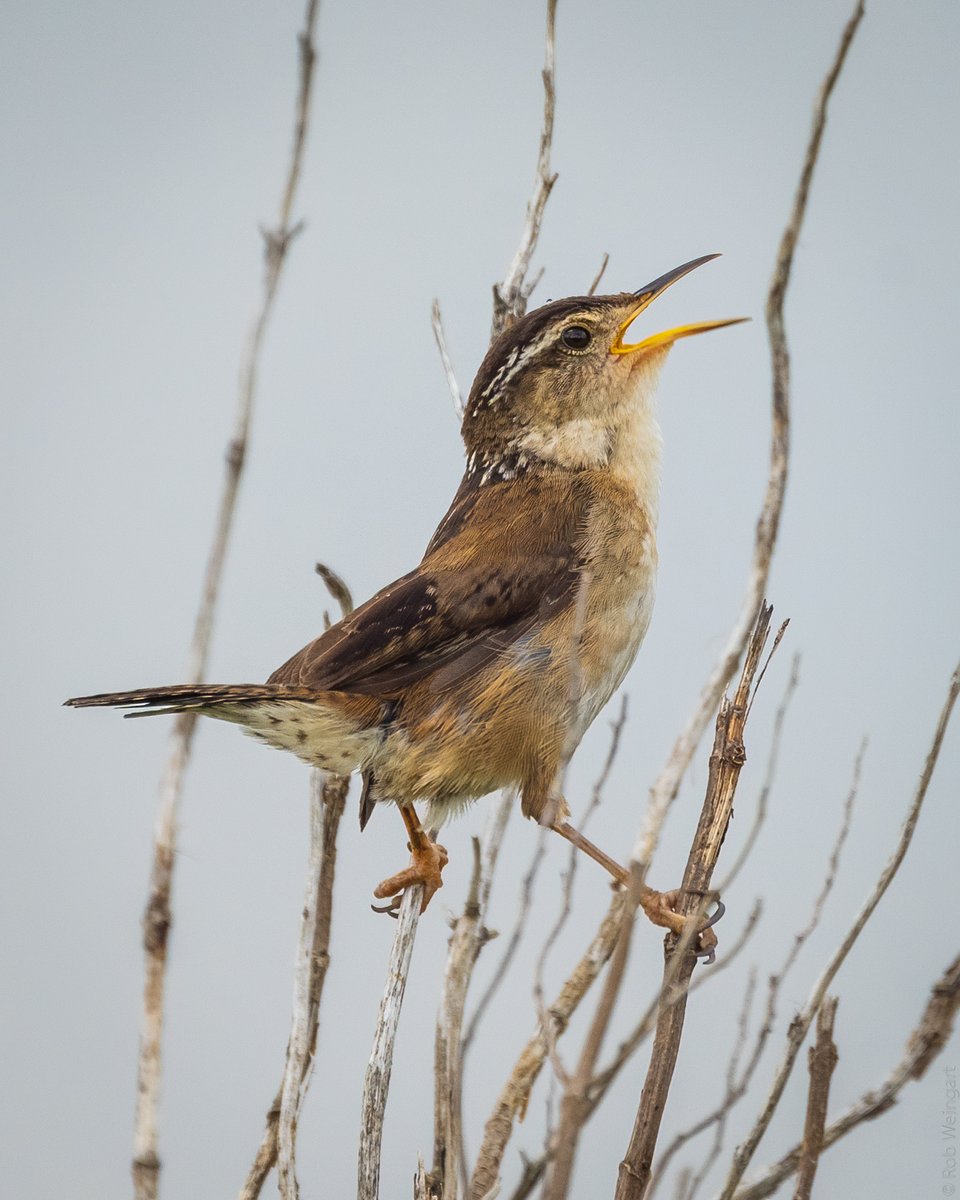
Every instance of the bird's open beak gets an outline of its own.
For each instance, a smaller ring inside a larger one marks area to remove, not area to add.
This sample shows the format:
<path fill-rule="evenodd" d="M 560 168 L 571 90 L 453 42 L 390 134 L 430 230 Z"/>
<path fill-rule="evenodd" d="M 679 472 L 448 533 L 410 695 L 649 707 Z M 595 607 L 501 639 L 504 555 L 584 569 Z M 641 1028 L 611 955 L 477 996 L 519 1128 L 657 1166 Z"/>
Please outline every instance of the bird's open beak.
<path fill-rule="evenodd" d="M 653 335 L 635 344 L 624 344 L 624 338 L 631 324 L 655 299 L 674 283 L 700 266 L 718 257 L 718 254 L 711 254 L 688 262 L 663 275 L 637 292 L 637 302 L 627 319 L 619 328 L 614 341 L 610 348 L 610 353 L 623 355 L 670 346 L 678 339 L 750 320 L 744 317 L 701 322 L 679 326 Z"/>

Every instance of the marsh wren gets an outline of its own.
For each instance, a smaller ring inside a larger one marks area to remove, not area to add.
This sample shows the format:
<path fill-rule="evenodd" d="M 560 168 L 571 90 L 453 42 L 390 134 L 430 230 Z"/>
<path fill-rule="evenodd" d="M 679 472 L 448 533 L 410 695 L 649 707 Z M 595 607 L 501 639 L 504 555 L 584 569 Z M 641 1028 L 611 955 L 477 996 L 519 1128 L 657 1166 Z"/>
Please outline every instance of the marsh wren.
<path fill-rule="evenodd" d="M 424 885 L 423 908 L 440 885 L 447 852 L 425 833 L 413 805 L 425 801 L 427 828 L 437 827 L 471 801 L 500 788 L 518 788 L 523 813 L 559 832 L 627 885 L 630 875 L 571 826 L 559 782 L 566 762 L 633 662 L 652 617 L 657 567 L 656 533 L 662 438 L 653 405 L 655 386 L 671 345 L 682 338 L 735 323 L 725 319 L 685 325 L 628 344 L 628 328 L 666 288 L 716 255 L 686 263 L 634 293 L 566 298 L 548 303 L 519 319 L 493 342 L 478 371 L 462 418 L 467 467 L 458 490 L 417 568 L 389 585 L 279 667 L 264 685 L 189 685 L 74 698 L 67 704 L 133 706 L 137 715 L 190 711 L 239 724 L 259 739 L 330 772 L 362 774 L 361 829 L 379 802 L 397 804 L 409 834 L 412 864 L 375 889 L 394 909 L 405 887 Z M 673 910 L 675 896 L 646 888 L 640 902 L 653 921 L 678 932 L 685 920 Z"/>

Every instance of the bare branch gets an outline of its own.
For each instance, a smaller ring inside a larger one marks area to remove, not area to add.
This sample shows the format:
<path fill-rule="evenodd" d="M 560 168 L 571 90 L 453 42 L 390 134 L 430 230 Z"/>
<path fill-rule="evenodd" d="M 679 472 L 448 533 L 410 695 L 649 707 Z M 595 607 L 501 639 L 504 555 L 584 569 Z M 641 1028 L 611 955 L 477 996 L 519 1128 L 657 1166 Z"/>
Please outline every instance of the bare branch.
<path fill-rule="evenodd" d="M 289 226 L 303 159 L 310 108 L 315 51 L 312 42 L 319 0 L 308 0 L 302 31 L 298 34 L 300 72 L 293 147 L 284 185 L 277 228 L 265 235 L 263 295 L 243 352 L 233 433 L 227 447 L 225 475 L 184 677 L 188 683 L 200 683 L 205 676 L 217 601 L 252 420 L 260 353 L 290 242 L 300 227 Z M 172 921 L 171 894 L 177 838 L 178 810 L 197 717 L 191 712 L 177 716 L 170 737 L 168 755 L 161 779 L 149 895 L 143 916 L 145 977 L 138 1063 L 137 1093 L 132 1170 L 136 1200 L 153 1200 L 157 1196 L 160 1162 L 158 1154 L 157 1115 L 161 1074 L 161 1048 L 168 935 Z"/>
<path fill-rule="evenodd" d="M 752 851 L 767 814 L 769 798 L 775 778 L 786 715 L 799 683 L 799 655 L 794 655 L 791 666 L 791 672 L 780 704 L 776 712 L 764 779 L 759 795 L 753 822 L 735 861 L 727 875 L 717 887 L 721 894 L 729 890 Z"/>
<path fill-rule="evenodd" d="M 859 790 L 863 760 L 868 742 L 864 738 L 855 757 L 852 780 L 844 804 L 840 827 L 828 860 L 826 873 L 808 922 L 803 929 L 794 935 L 794 940 L 776 979 L 781 980 L 787 975 L 798 957 L 801 949 L 820 923 L 825 905 L 835 883 L 841 853 L 850 831 L 853 806 Z"/>
<path fill-rule="evenodd" d="M 957 957 L 946 969 L 932 989 L 920 1021 L 909 1037 L 901 1060 L 879 1086 L 867 1092 L 844 1113 L 826 1128 L 823 1139 L 823 1149 L 830 1147 L 858 1125 L 887 1111 L 895 1104 L 900 1091 L 911 1080 L 920 1080 L 951 1038 L 960 1003 L 960 957 Z M 778 1162 L 768 1167 L 750 1184 L 735 1193 L 736 1200 L 765 1200 L 777 1190 L 781 1183 L 797 1170 L 801 1148 L 798 1144 Z"/>
<path fill-rule="evenodd" d="M 473 838 L 474 869 L 463 913 L 453 923 L 436 1025 L 435 1044 L 435 1111 L 433 1168 L 426 1180 L 444 1200 L 455 1200 L 459 1178 L 467 1187 L 466 1168 L 463 1162 L 462 1087 L 463 1058 L 461 1037 L 466 994 L 477 957 L 490 936 L 484 924 L 492 877 L 502 837 L 514 798 L 512 793 L 506 793 L 487 828 L 486 847 Z"/>
<path fill-rule="evenodd" d="M 488 941 L 499 935 L 486 927 L 486 917 L 493 878 L 503 838 L 509 818 L 516 806 L 516 793 L 511 789 L 505 789 L 490 813 L 480 843 L 480 873 L 478 891 L 479 918 L 474 928 L 474 936 L 478 943 L 477 954 L 467 963 L 462 984 L 461 1012 L 459 1017 L 456 1080 L 458 1090 L 457 1107 L 462 1112 L 466 1049 L 480 1011 L 475 1013 L 467 1034 L 462 1034 L 463 1007 L 478 954 Z M 459 1127 L 458 1168 L 462 1190 L 465 1195 L 469 1185 L 466 1145 L 462 1120 Z M 448 961 L 454 950 L 455 935 L 451 940 Z"/>
<path fill-rule="evenodd" d="M 722 1137 L 719 1128 L 734 1105 L 738 1089 L 738 1074 L 739 1066 L 746 1044 L 749 1017 L 756 988 L 756 969 L 751 967 L 748 977 L 737 1025 L 737 1034 L 727 1067 L 724 1098 L 719 1107 L 687 1129 L 676 1135 L 661 1156 L 651 1180 L 645 1200 L 651 1200 L 661 1182 L 665 1177 L 667 1169 L 674 1156 L 690 1141 L 716 1122 L 718 1126 L 717 1142 Z M 678 1188 L 677 1197 L 690 1197 L 697 1186 L 696 1176 L 688 1168 L 681 1173 L 684 1181 L 683 1191 Z M 742 1078 L 748 1077 L 749 1067 Z"/>
<path fill-rule="evenodd" d="M 746 1093 L 774 1027 L 780 990 L 796 961 L 803 946 L 818 926 L 828 897 L 835 881 L 840 855 L 849 832 L 853 805 L 858 791 L 865 741 L 861 746 L 854 763 L 853 778 L 844 803 L 840 827 L 829 857 L 824 882 L 816 899 L 807 925 L 795 936 L 779 971 L 769 977 L 766 1009 L 764 1019 L 755 1037 L 754 1047 L 746 1067 L 738 1079 L 732 1080 L 729 1076 L 724 1097 L 719 1106 L 689 1128 L 676 1136 L 661 1157 L 648 1195 L 652 1197 L 656 1185 L 663 1176 L 672 1158 L 691 1139 L 712 1126 L 716 1127 L 714 1139 L 707 1155 L 696 1172 L 688 1172 L 684 1200 L 691 1200 L 722 1150 L 728 1116 Z"/>
<path fill-rule="evenodd" d="M 829 1096 L 830 1083 L 838 1058 L 837 1047 L 833 1040 L 833 1034 L 838 998 L 826 996 L 818 1014 L 816 1042 L 809 1050 L 809 1063 L 810 1083 L 797 1183 L 793 1200 L 810 1200 L 813 1183 L 822 1148 Z"/>
<path fill-rule="evenodd" d="M 736 787 L 745 757 L 743 735 L 751 693 L 769 631 L 772 609 L 764 603 L 760 607 L 733 702 L 724 697 L 719 710 L 705 798 L 689 855 L 681 889 L 680 911 L 691 918 L 702 905 L 701 897 L 708 896 L 714 870 L 730 818 Z M 672 974 L 675 981 L 671 988 L 680 994 L 678 999 L 667 996 L 660 1004 L 652 1052 L 631 1138 L 618 1173 L 616 1200 L 640 1200 L 648 1185 L 662 1116 L 673 1075 L 683 1029 L 688 985 L 697 959 L 691 949 L 685 951 L 668 936 L 665 951 L 665 979 Z"/>
<path fill-rule="evenodd" d="M 555 54 L 555 24 L 557 0 L 547 0 L 547 18 L 545 60 L 542 76 L 544 91 L 544 110 L 533 193 L 527 205 L 526 219 L 518 248 L 502 281 L 493 286 L 493 316 L 491 338 L 495 339 L 500 333 L 524 314 L 529 297 L 540 278 L 539 274 L 528 284 L 526 278 L 539 236 L 544 210 L 557 176 L 550 171 L 550 163 L 555 107 L 554 66 Z"/>
<path fill-rule="evenodd" d="M 548 1039 L 544 1029 L 538 1028 L 523 1049 L 484 1127 L 484 1135 L 470 1187 L 469 1200 L 484 1200 L 497 1184 L 502 1157 L 512 1131 L 514 1120 L 525 1112 L 531 1090 L 547 1057 Z M 622 913 L 627 901 L 627 894 L 620 890 L 612 898 L 606 915 L 592 941 L 548 1010 L 554 1037 L 561 1034 L 612 952 L 620 929 Z"/>
<path fill-rule="evenodd" d="M 345 803 L 350 780 L 336 776 L 326 777 L 323 772 L 314 769 L 311 773 L 311 813 L 310 870 L 304 903 L 294 982 L 293 1017 L 282 1084 L 278 1131 L 278 1169 L 280 1193 L 284 1200 L 297 1200 L 299 1193 L 295 1169 L 295 1145 L 297 1124 L 313 1063 L 319 1017 L 318 972 L 321 987 L 329 960 L 327 949 L 332 896 L 332 880 L 325 913 L 321 911 L 324 865 L 335 862 L 335 843 L 326 839 L 332 834 L 334 838 Z M 328 829 L 326 816 L 328 803 L 333 806 L 332 829 Z"/>
<path fill-rule="evenodd" d="M 423 895 L 423 886 L 418 884 L 405 889 L 401 903 L 393 945 L 388 963 L 385 987 L 379 1009 L 373 1046 L 365 1075 L 362 1099 L 357 1200 L 378 1200 L 384 1115 L 392 1069 L 395 1039 L 407 980 Z"/>
<path fill-rule="evenodd" d="M 898 870 L 909 847 L 936 764 L 943 738 L 960 689 L 960 664 L 953 674 L 945 703 L 940 715 L 934 738 L 896 846 L 892 855 L 843 940 L 820 976 L 805 1007 L 791 1022 L 786 1049 L 761 1112 L 746 1139 L 737 1149 L 721 1194 L 721 1200 L 731 1200 L 779 1103 L 801 1045 L 828 988 Z"/>
<path fill-rule="evenodd" d="M 597 273 L 592 282 L 588 290 L 587 295 L 591 296 L 595 295 L 609 263 L 609 253 L 604 252 L 603 259 Z"/>
<path fill-rule="evenodd" d="M 601 1103 L 619 1072 L 653 1028 L 658 1003 L 663 993 L 663 989 L 649 1007 L 632 1033 L 620 1046 L 610 1065 L 591 1079 L 587 1089 L 587 1109 L 584 1123 L 590 1119 Z M 752 934 L 761 915 L 762 903 L 757 899 L 739 936 L 727 954 L 707 973 L 700 974 L 690 985 L 689 992 L 695 992 L 701 984 L 710 983 L 733 964 Z M 525 1160 L 522 1176 L 510 1200 L 527 1200 L 542 1177 L 551 1157 L 551 1145 L 537 1160 Z M 674 992 L 671 998 L 675 1001 L 677 996 Z"/>
<path fill-rule="evenodd" d="M 238 1200 L 255 1200 L 278 1157 L 278 1140 L 281 1150 L 280 1187 L 295 1195 L 297 1183 L 293 1164 L 296 1125 L 305 1095 L 313 1065 L 319 1021 L 319 1006 L 330 957 L 329 952 L 333 889 L 336 863 L 336 839 L 349 788 L 349 778 L 312 770 L 310 780 L 310 861 L 305 901 L 301 913 L 290 1038 L 287 1047 L 284 1074 L 276 1096 L 268 1111 L 265 1134 Z M 317 562 L 316 569 L 345 617 L 354 609 L 351 594 L 344 580 L 329 567 Z"/>
<path fill-rule="evenodd" d="M 349 787 L 349 778 L 311 771 L 311 812 L 310 866 L 299 936 L 291 1033 L 288 1042 L 284 1073 L 278 1093 L 268 1112 L 265 1134 L 238 1200 L 256 1200 L 280 1150 L 280 1185 L 282 1196 L 296 1196 L 294 1146 L 296 1126 L 314 1060 L 322 992 L 330 960 L 329 947 L 336 860 L 336 838 Z"/>
<path fill-rule="evenodd" d="M 462 1044 L 462 1052 L 464 1056 L 475 1037 L 478 1026 L 496 992 L 505 978 L 522 938 L 527 917 L 531 908 L 535 881 L 546 852 L 548 830 L 540 829 L 529 867 L 521 882 L 517 914 L 504 950 L 490 980 L 479 1001 L 468 1023 Z"/>
<path fill-rule="evenodd" d="M 612 1061 L 592 1081 L 590 1092 L 593 1107 L 597 1106 L 622 1068 L 645 1040 L 652 1030 L 657 1009 L 664 990 L 661 986 L 660 993 L 628 1036 L 620 1045 Z M 688 993 L 693 993 L 702 985 L 710 982 L 732 965 L 753 934 L 762 912 L 762 901 L 758 898 L 754 903 L 742 931 L 730 949 L 708 973 L 701 973 L 689 984 Z"/>
<path fill-rule="evenodd" d="M 543 1191 L 543 1200 L 563 1200 L 568 1194 L 579 1136 L 589 1111 L 588 1090 L 622 982 L 628 958 L 634 916 L 640 897 L 640 881 L 636 878 L 624 908 L 609 970 L 582 1049 L 575 1073 L 566 1083 L 561 1104 L 559 1124 L 551 1140 L 550 1166 Z"/>
<path fill-rule="evenodd" d="M 432 303 L 431 314 L 431 323 L 447 384 L 458 419 L 463 417 L 464 409 L 464 401 L 447 347 L 442 321 L 441 311 L 439 301 L 435 298 Z"/>
<path fill-rule="evenodd" d="M 776 542 L 788 474 L 790 415 L 790 371 L 783 313 L 784 299 L 826 121 L 826 106 L 863 13 L 863 0 L 858 0 L 856 12 L 844 31 L 836 58 L 822 87 L 815 110 L 814 122 L 790 218 L 783 235 L 767 300 L 766 311 L 772 370 L 772 421 L 770 463 L 766 492 L 756 530 L 752 560 L 745 596 L 725 648 L 701 692 L 695 711 L 678 737 L 662 771 L 652 787 L 646 817 L 631 858 L 645 869 L 652 860 L 668 810 L 679 792 L 680 785 L 695 750 L 747 644 L 757 608 L 766 591 L 770 566 Z"/>

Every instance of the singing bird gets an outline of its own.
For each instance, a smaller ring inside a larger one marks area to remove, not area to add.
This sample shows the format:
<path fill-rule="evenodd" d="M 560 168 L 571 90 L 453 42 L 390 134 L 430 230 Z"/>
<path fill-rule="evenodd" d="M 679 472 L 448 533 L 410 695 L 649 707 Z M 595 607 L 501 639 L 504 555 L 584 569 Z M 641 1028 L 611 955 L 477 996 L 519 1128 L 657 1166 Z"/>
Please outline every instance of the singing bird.
<path fill-rule="evenodd" d="M 405 888 L 422 883 L 424 908 L 440 885 L 448 854 L 421 826 L 414 802 L 426 801 L 426 828 L 433 830 L 475 798 L 508 786 L 519 789 L 523 814 L 557 831 L 626 885 L 630 874 L 570 826 L 560 783 L 564 765 L 633 662 L 651 620 L 657 569 L 656 529 L 661 468 L 661 434 L 653 403 L 658 376 L 671 346 L 680 339 L 735 323 L 741 318 L 687 324 L 627 344 L 628 328 L 667 287 L 717 255 L 685 263 L 636 292 L 558 299 L 524 315 L 494 340 L 478 371 L 462 419 L 467 466 L 459 489 L 417 567 L 388 586 L 281 665 L 264 684 L 168 686 L 70 699 L 68 706 L 133 706 L 130 716 L 188 711 L 235 723 L 261 740 L 330 772 L 362 774 L 361 830 L 381 801 L 397 804 L 408 831 L 411 864 L 374 890 L 394 911 Z M 641 904 L 652 921 L 679 933 L 685 921 L 675 910 L 676 894 L 643 886 Z"/>

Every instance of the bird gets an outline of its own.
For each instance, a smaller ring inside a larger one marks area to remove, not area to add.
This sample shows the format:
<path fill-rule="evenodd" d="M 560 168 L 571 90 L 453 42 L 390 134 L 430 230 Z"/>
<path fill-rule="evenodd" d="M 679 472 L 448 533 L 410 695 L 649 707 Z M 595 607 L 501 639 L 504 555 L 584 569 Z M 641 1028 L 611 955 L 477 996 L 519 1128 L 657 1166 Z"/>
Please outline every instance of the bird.
<path fill-rule="evenodd" d="M 480 797 L 503 788 L 517 789 L 523 815 L 555 831 L 605 868 L 619 885 L 630 886 L 631 874 L 573 827 L 561 786 L 565 767 L 586 731 L 623 680 L 647 632 L 654 604 L 662 438 L 653 400 L 662 366 L 676 341 L 746 320 L 730 318 L 683 325 L 628 343 L 629 328 L 668 287 L 718 255 L 712 254 L 682 264 L 637 291 L 556 299 L 519 317 L 493 340 L 476 374 L 461 419 L 466 461 L 461 483 L 419 564 L 294 654 L 262 684 L 189 684 L 70 698 L 66 705 L 132 707 L 127 716 L 187 712 L 235 723 L 260 740 L 327 771 L 363 776 L 359 812 L 361 831 L 379 804 L 396 804 L 407 830 L 410 865 L 377 885 L 374 894 L 395 915 L 405 889 L 422 885 L 422 910 L 441 886 L 448 853 L 436 840 L 443 822 Z M 687 920 L 677 910 L 677 892 L 659 892 L 643 882 L 638 902 L 653 922 L 678 934 Z M 414 806 L 426 805 L 426 829 Z M 713 931 L 699 931 L 701 950 Z"/>

